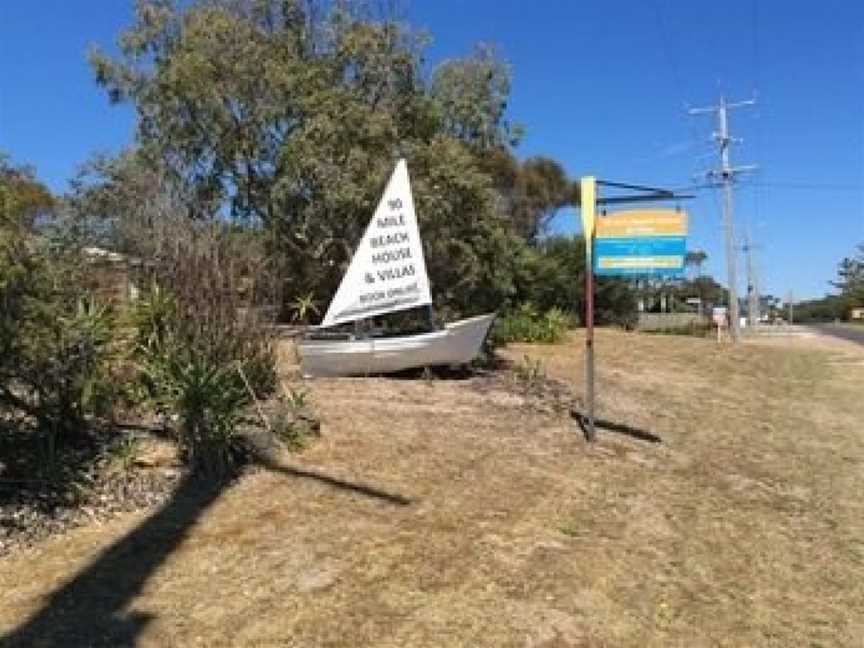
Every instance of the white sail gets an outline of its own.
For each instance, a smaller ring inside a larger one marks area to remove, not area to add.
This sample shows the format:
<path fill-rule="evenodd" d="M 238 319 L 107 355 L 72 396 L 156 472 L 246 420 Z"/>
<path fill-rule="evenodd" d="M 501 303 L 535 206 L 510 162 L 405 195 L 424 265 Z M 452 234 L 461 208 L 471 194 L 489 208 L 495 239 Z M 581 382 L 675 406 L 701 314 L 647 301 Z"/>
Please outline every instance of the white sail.
<path fill-rule="evenodd" d="M 326 327 L 386 313 L 431 304 L 430 289 L 407 168 L 405 160 L 399 160 L 383 195 L 321 324 Z"/>

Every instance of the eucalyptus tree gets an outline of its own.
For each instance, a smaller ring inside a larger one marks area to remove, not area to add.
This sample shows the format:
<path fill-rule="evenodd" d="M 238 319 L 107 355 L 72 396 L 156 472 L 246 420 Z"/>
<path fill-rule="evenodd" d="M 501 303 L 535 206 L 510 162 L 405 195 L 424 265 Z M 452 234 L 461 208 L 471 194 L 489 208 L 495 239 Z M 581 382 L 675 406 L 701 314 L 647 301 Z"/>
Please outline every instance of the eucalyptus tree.
<path fill-rule="evenodd" d="M 514 242 L 493 183 L 479 164 L 473 131 L 458 132 L 448 120 L 447 104 L 422 75 L 424 39 L 394 21 L 374 19 L 349 2 L 328 3 L 311 0 L 198 0 L 181 9 L 167 0 L 139 0 L 134 23 L 121 34 L 116 58 L 96 49 L 89 55 L 98 82 L 105 87 L 112 101 L 130 101 L 138 111 L 137 143 L 142 153 L 160 163 L 188 200 L 191 217 L 229 217 L 260 229 L 286 281 L 286 299 L 311 294 L 325 300 L 336 285 L 397 157 L 408 157 L 435 293 L 443 303 L 461 311 L 485 308 L 513 290 L 502 261 Z M 502 111 L 492 113 L 489 128 L 505 129 Z M 497 83 L 498 95 L 508 89 Z"/>

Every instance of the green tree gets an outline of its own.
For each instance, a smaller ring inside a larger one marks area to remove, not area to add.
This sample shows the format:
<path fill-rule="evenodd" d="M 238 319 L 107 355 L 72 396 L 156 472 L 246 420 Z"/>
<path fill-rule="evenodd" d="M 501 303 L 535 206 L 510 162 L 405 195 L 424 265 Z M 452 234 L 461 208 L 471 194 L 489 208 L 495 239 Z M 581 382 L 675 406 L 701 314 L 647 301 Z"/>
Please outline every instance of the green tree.
<path fill-rule="evenodd" d="M 827 295 L 822 298 L 802 301 L 794 304 L 794 323 L 821 322 L 828 322 L 848 316 L 847 302 L 841 295 Z"/>
<path fill-rule="evenodd" d="M 94 50 L 90 58 L 98 79 L 114 101 L 132 101 L 139 113 L 138 145 L 149 159 L 159 159 L 196 216 L 207 217 L 226 209 L 236 218 L 261 227 L 284 283 L 285 302 L 308 295 L 324 303 L 331 297 L 397 157 L 408 157 L 436 297 L 442 305 L 464 313 L 483 308 L 504 298 L 511 289 L 503 253 L 512 248 L 511 233 L 490 179 L 477 162 L 477 144 L 490 141 L 491 130 L 456 129 L 448 119 L 447 96 L 431 92 L 421 73 L 422 41 L 391 21 L 369 20 L 343 1 L 324 12 L 324 3 L 294 0 L 198 0 L 180 11 L 166 0 L 140 0 L 134 24 L 121 35 L 118 58 Z M 498 108 L 489 117 L 499 126 L 509 85 L 495 73 L 492 84 Z M 498 69 L 485 53 L 477 60 Z"/>
<path fill-rule="evenodd" d="M 702 265 L 708 257 L 707 253 L 702 250 L 688 250 L 685 255 L 684 262 L 685 268 L 687 268 L 692 278 L 699 278 L 702 274 Z"/>
<path fill-rule="evenodd" d="M 531 241 L 535 241 L 538 237 L 546 232 L 550 220 L 561 207 L 576 204 L 572 183 L 568 179 L 563 167 L 556 161 L 543 157 L 533 157 L 521 163 L 517 184 L 517 201 L 512 211 L 514 221 L 517 225 L 517 231 Z"/>
<path fill-rule="evenodd" d="M 50 216 L 56 204 L 55 198 L 45 186 L 35 178 L 35 173 L 31 167 L 12 165 L 7 154 L 0 151 L 0 216 L 2 223 L 8 227 L 13 224 L 17 227 L 32 229 L 39 219 Z"/>
<path fill-rule="evenodd" d="M 91 243 L 105 246 L 114 251 L 149 259 L 160 255 L 166 246 L 172 245 L 178 237 L 178 231 L 187 217 L 186 206 L 188 202 L 157 160 L 147 158 L 140 149 L 131 149 L 113 157 L 105 155 L 96 155 L 85 163 L 71 182 L 71 191 L 66 201 L 75 226 Z"/>
<path fill-rule="evenodd" d="M 515 259 L 514 268 L 516 290 L 510 304 L 514 306 L 521 303 L 531 302 L 542 312 L 555 308 L 572 315 L 574 319 L 583 320 L 585 308 L 585 243 L 581 236 L 554 236 L 542 240 L 535 246 L 524 245 Z M 595 322 L 602 324 L 631 325 L 636 309 L 634 293 L 627 279 L 612 277 L 597 277 L 595 298 Z"/>
<path fill-rule="evenodd" d="M 832 284 L 839 289 L 844 311 L 843 316 L 848 316 L 848 311 L 856 307 L 864 306 L 864 243 L 857 246 L 855 257 L 845 257 L 839 264 L 837 272 L 838 278 Z"/>
<path fill-rule="evenodd" d="M 535 245 L 546 231 L 550 221 L 560 208 L 570 205 L 578 205 L 578 185 L 569 180 L 562 166 L 557 161 L 541 156 L 532 157 L 520 163 L 508 148 L 500 147 L 484 151 L 479 160 L 482 169 L 492 177 L 494 187 L 498 195 L 499 209 L 506 215 L 508 224 L 514 234 Z"/>
<path fill-rule="evenodd" d="M 715 305 L 728 304 L 728 291 L 711 276 L 701 274 L 692 279 L 684 279 L 677 282 L 674 286 L 662 285 L 655 286 L 648 293 L 655 299 L 662 290 L 668 295 L 672 295 L 677 304 L 686 303 L 687 298 L 697 297 L 702 301 L 703 312 Z"/>
<path fill-rule="evenodd" d="M 438 66 L 432 75 L 431 92 L 442 115 L 444 128 L 452 136 L 484 150 L 515 145 L 521 138 L 523 130 L 519 124 L 511 124 L 505 119 L 511 87 L 511 74 L 509 66 L 502 61 L 493 47 L 487 44 L 478 44 L 471 56 L 465 59 L 448 60 Z"/>

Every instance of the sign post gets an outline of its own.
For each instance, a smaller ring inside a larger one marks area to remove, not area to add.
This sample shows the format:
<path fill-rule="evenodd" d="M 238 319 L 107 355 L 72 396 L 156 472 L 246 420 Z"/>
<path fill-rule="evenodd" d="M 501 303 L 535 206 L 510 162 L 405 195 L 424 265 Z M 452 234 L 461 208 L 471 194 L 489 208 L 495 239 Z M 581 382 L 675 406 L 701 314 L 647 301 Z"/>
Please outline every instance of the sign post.
<path fill-rule="evenodd" d="M 585 360 L 586 408 L 585 432 L 587 440 L 592 443 L 595 439 L 594 410 L 594 282 L 593 262 L 596 198 L 596 181 L 594 177 L 583 177 L 580 184 L 580 207 L 586 250 L 585 293 L 585 323 L 586 327 Z"/>
<path fill-rule="evenodd" d="M 662 275 L 678 275 L 683 273 L 687 226 L 687 215 L 677 210 L 646 210 L 623 212 L 607 217 L 596 218 L 596 205 L 685 199 L 693 196 L 676 195 L 674 191 L 601 180 L 588 176 L 580 179 L 580 208 L 583 234 L 586 248 L 585 295 L 585 407 L 584 428 L 586 439 L 590 442 L 596 439 L 594 348 L 594 317 L 595 275 L 619 276 Z M 597 198 L 597 185 L 640 192 L 640 195 L 616 196 Z"/>

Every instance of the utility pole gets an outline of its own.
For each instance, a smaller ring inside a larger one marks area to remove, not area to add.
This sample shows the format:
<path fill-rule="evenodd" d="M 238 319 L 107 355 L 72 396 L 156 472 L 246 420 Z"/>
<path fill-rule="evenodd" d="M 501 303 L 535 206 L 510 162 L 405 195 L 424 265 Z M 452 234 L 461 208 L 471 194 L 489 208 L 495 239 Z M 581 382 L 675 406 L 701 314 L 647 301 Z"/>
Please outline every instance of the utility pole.
<path fill-rule="evenodd" d="M 706 173 L 708 178 L 720 183 L 723 188 L 723 215 L 727 264 L 730 324 L 730 334 L 733 342 L 738 342 L 740 334 L 739 306 L 737 292 L 737 267 L 734 241 L 733 200 L 732 185 L 737 175 L 744 172 L 755 170 L 755 166 L 731 167 L 729 151 L 731 144 L 741 141 L 730 136 L 728 125 L 728 111 L 731 109 L 755 104 L 755 99 L 733 103 L 728 102 L 722 95 L 718 105 L 693 109 L 688 112 L 692 115 L 714 113 L 718 115 L 719 130 L 713 134 L 719 148 L 720 168 Z"/>
<path fill-rule="evenodd" d="M 789 324 L 794 324 L 794 293 L 791 289 L 788 294 L 787 298 L 789 317 Z"/>
<path fill-rule="evenodd" d="M 759 284 L 753 260 L 753 250 L 757 248 L 752 244 L 749 229 L 745 235 L 745 242 L 741 249 L 746 255 L 747 276 L 748 318 L 748 326 L 752 328 L 758 324 L 760 313 L 760 305 Z"/>

